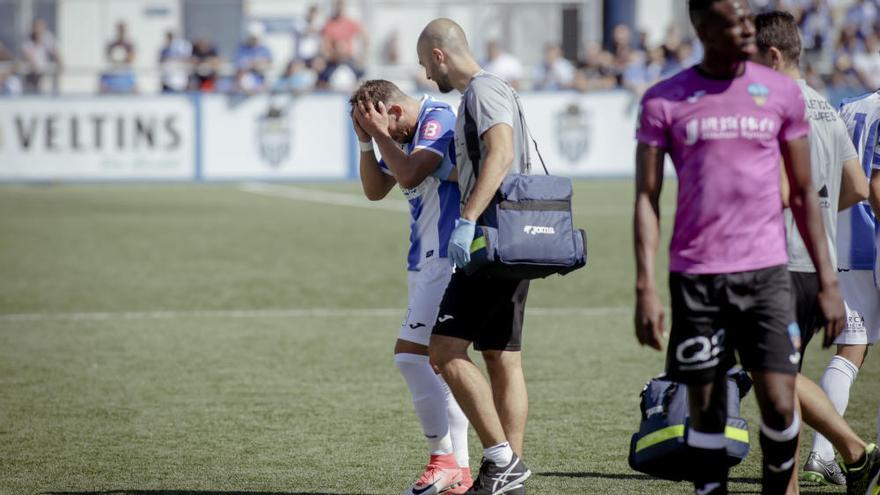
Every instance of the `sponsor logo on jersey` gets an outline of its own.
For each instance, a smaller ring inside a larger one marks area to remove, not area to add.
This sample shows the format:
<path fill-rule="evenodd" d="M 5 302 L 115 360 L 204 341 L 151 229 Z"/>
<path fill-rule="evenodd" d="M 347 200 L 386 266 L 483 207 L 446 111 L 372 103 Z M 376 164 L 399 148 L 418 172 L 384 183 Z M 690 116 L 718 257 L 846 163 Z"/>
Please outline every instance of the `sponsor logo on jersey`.
<path fill-rule="evenodd" d="M 591 130 L 592 126 L 590 113 L 586 110 L 581 108 L 577 103 L 572 103 L 556 116 L 556 129 L 560 154 L 572 163 L 576 163 L 589 151 Z"/>
<path fill-rule="evenodd" d="M 421 128 L 421 138 L 431 140 L 435 140 L 442 136 L 443 132 L 443 126 L 438 120 L 434 119 L 429 119 L 424 122 Z"/>
<path fill-rule="evenodd" d="M 443 322 L 453 319 L 454 319 L 454 316 L 446 314 L 447 315 L 443 315 L 438 318 L 438 322 L 442 323 Z"/>
<path fill-rule="evenodd" d="M 748 86 L 748 91 L 750 95 L 758 106 L 763 107 L 766 103 L 768 99 L 770 92 L 768 87 L 762 84 L 758 83 L 753 83 Z"/>
<path fill-rule="evenodd" d="M 557 233 L 553 227 L 545 226 L 537 226 L 527 225 L 523 228 L 523 232 L 530 235 L 536 235 L 540 234 L 547 235 L 552 235 Z"/>
<path fill-rule="evenodd" d="M 292 135 L 286 112 L 279 107 L 271 104 L 266 112 L 258 118 L 258 145 L 261 158 L 273 168 L 279 167 L 290 156 Z"/>
<path fill-rule="evenodd" d="M 735 139 L 766 140 L 775 138 L 777 131 L 776 123 L 772 118 L 744 115 L 722 115 L 690 119 L 685 125 L 685 131 L 686 137 L 685 144 L 689 146 L 695 144 L 701 140 L 722 140 Z"/>
<path fill-rule="evenodd" d="M 410 324 L 409 325 L 410 328 L 414 330 L 418 328 L 425 327 L 426 327 L 426 324 L 419 322 L 418 323 Z"/>

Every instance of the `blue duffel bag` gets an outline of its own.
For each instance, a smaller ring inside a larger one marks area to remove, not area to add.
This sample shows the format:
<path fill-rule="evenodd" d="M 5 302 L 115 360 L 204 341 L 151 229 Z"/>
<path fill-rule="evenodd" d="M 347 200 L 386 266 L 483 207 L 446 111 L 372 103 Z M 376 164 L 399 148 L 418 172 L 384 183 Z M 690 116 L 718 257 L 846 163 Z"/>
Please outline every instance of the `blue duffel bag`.
<path fill-rule="evenodd" d="M 693 473 L 687 458 L 688 450 L 685 442 L 689 415 L 686 385 L 667 380 L 661 375 L 650 380 L 641 392 L 641 419 L 639 431 L 630 438 L 629 464 L 632 469 L 658 478 L 676 481 L 693 481 Z M 725 430 L 727 456 L 730 467 L 740 463 L 749 454 L 749 431 L 747 421 L 740 417 L 740 403 L 752 386 L 751 380 L 741 368 L 737 367 L 728 372 L 727 389 L 727 426 Z"/>
<path fill-rule="evenodd" d="M 477 272 L 488 276 L 518 279 L 534 279 L 556 274 L 564 275 L 585 266 L 587 261 L 587 239 L 585 231 L 574 228 L 572 214 L 572 181 L 566 177 L 551 176 L 535 144 L 545 175 L 528 175 L 531 164 L 527 149 L 525 155 L 525 174 L 507 174 L 492 201 L 480 217 L 471 247 L 471 261 L 464 269 L 470 275 Z M 465 136 L 469 157 L 472 163 L 475 176 L 479 176 L 481 159 L 477 126 L 469 110 L 465 109 Z M 529 135 L 521 107 L 519 106 L 523 130 Z"/>

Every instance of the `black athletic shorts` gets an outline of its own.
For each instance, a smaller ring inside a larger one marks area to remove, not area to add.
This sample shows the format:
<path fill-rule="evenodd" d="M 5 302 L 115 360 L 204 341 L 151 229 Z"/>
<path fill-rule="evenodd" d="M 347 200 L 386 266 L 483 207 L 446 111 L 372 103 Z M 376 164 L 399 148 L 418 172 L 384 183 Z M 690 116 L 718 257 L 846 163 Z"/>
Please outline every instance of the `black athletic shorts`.
<path fill-rule="evenodd" d="M 744 369 L 751 371 L 769 371 L 793 374 L 798 372 L 800 340 L 800 333 L 793 316 L 790 276 L 785 265 L 760 270 L 729 274 L 697 275 L 671 273 L 669 278 L 672 307 L 672 329 L 668 348 L 666 370 L 670 379 L 688 384 L 706 384 L 715 381 L 718 376 L 727 372 L 736 362 L 735 349 Z"/>
<path fill-rule="evenodd" d="M 820 289 L 819 279 L 817 273 L 801 272 L 792 272 L 790 274 L 792 286 L 793 306 L 795 311 L 796 321 L 801 331 L 801 359 L 799 365 L 799 371 L 803 363 L 805 351 L 814 334 L 827 323 L 818 304 L 818 296 Z"/>
<path fill-rule="evenodd" d="M 462 270 L 456 270 L 453 274 L 439 307 L 438 318 L 433 329 L 433 334 L 459 338 L 473 342 L 475 349 L 480 351 L 491 350 L 516 351 L 521 350 L 524 310 L 530 281 L 491 278 L 476 274 L 468 276 Z"/>

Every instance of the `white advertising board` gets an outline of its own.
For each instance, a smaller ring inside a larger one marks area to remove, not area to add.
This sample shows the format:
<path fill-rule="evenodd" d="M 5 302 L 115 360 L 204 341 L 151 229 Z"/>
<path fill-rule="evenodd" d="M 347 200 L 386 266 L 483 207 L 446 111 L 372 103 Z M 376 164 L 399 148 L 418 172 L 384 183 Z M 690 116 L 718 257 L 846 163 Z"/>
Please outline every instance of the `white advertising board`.
<path fill-rule="evenodd" d="M 201 102 L 202 148 L 202 177 L 206 180 L 258 179 L 347 179 L 350 174 L 351 127 L 347 111 L 347 99 L 340 95 L 314 95 L 295 98 L 288 95 L 257 95 L 246 98 L 239 98 L 220 95 L 205 95 Z"/>
<path fill-rule="evenodd" d="M 528 124 L 551 173 L 572 176 L 630 176 L 634 174 L 635 134 L 638 102 L 631 93 L 621 91 L 592 94 L 581 94 L 572 92 L 523 94 L 522 101 Z M 537 157 L 533 154 L 533 173 L 541 169 Z"/>
<path fill-rule="evenodd" d="M 195 116 L 191 102 L 187 97 L 89 97 L 72 98 L 21 97 L 0 99 L 0 181 L 95 180 L 187 180 L 193 178 L 195 158 Z"/>

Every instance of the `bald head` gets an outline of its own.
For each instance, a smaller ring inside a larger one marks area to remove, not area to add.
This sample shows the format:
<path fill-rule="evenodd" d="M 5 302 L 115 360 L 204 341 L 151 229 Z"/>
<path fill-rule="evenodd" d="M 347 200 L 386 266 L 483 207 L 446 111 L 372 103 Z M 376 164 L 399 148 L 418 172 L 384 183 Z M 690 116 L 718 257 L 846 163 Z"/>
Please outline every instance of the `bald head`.
<path fill-rule="evenodd" d="M 443 18 L 432 20 L 423 30 L 418 41 L 418 51 L 426 50 L 439 49 L 452 56 L 469 54 L 470 50 L 464 31 L 457 23 L 449 19 Z"/>

